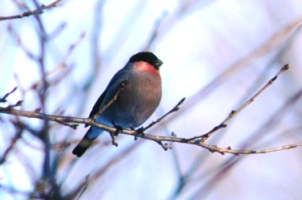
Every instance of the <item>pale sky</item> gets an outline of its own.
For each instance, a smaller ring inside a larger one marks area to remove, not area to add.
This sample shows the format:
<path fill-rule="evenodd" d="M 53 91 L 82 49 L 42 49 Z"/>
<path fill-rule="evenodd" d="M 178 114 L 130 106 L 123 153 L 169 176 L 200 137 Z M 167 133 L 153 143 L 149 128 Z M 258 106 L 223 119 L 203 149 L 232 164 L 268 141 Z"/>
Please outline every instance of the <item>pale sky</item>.
<path fill-rule="evenodd" d="M 93 85 L 86 105 L 76 100 L 81 94 L 80 89 L 92 70 L 91 36 L 93 30 L 95 1 L 68 0 L 63 1 L 63 5 L 46 12 L 41 16 L 46 26 L 46 30 L 51 32 L 62 22 L 66 23 L 65 30 L 47 45 L 47 70 L 52 70 L 60 63 L 70 45 L 74 43 L 82 32 L 86 33 L 84 39 L 76 46 L 67 63 L 74 67 L 64 82 L 53 88 L 47 103 L 47 113 L 56 114 L 57 105 L 62 104 L 66 115 L 74 116 L 80 106 L 84 110 L 80 117 L 87 117 L 94 103 L 115 72 L 124 66 L 130 56 L 143 49 L 157 20 L 166 14 L 159 29 L 159 34 L 150 49 L 165 63 L 160 70 L 163 82 L 163 96 L 159 108 L 146 124 L 169 110 L 184 96 L 188 99 L 179 111 L 149 132 L 158 135 L 170 134 L 173 130 L 179 137 L 191 137 L 205 133 L 220 123 L 232 110 L 236 109 L 270 79 L 286 63 L 291 64 L 291 69 L 280 77 L 276 82 L 247 108 L 231 121 L 228 127 L 206 142 L 222 147 L 230 147 L 239 150 L 246 141 L 253 145 L 247 149 L 264 149 L 301 142 L 300 129 L 301 106 L 300 101 L 283 114 L 283 118 L 271 127 L 265 124 L 302 85 L 301 32 L 292 37 L 293 29 L 289 26 L 302 16 L 302 2 L 298 0 L 258 0 L 198 1 L 182 13 L 177 11 L 183 1 L 147 1 L 131 0 L 127 1 L 107 0 L 102 13 L 103 20 L 100 44 L 102 67 L 99 75 Z M 185 175 L 193 166 L 197 167 L 188 185 L 177 199 L 198 199 L 209 180 L 232 155 L 213 154 L 199 147 L 181 144 L 173 144 L 173 150 L 165 152 L 158 144 L 146 140 L 131 156 L 117 165 L 103 177 L 92 184 L 81 199 L 170 199 L 176 186 L 179 170 Z M 260 155 L 244 155 L 242 160 L 218 183 L 204 199 L 300 199 L 302 195 L 301 190 L 301 148 Z M 37 40 L 32 30 L 35 26 L 30 18 L 0 22 L 0 86 L 0 97 L 17 85 L 14 73 L 18 76 L 25 90 L 39 79 L 37 67 L 22 51 L 8 32 L 7 28 L 10 23 L 21 37 L 24 44 L 37 52 Z M 102 166 L 111 157 L 117 154 L 133 142 L 133 138 L 121 135 L 118 148 L 109 145 L 90 149 L 88 156 L 77 161 L 63 187 L 68 192 L 75 183 Z M 0 184 L 12 184 L 16 189 L 27 190 L 33 189 L 27 173 L 20 164 L 18 157 L 11 156 L 8 163 L 0 166 Z M 81 125 L 76 132 L 66 128 L 51 133 L 54 140 L 72 134 L 71 139 L 80 139 L 86 131 Z M 32 153 L 31 162 L 37 163 L 33 169 L 37 177 L 40 173 L 41 155 L 20 143 L 17 150 Z M 10 0 L 1 0 L 0 5 L 0 17 L 20 13 Z M 25 96 L 22 110 L 34 110 L 38 104 L 36 96 L 29 94 Z M 10 130 L 0 126 L 0 152 L 4 151 L 6 141 L 14 134 L 6 135 Z M 206 86 L 226 71 L 228 72 L 206 93 L 201 93 Z M 21 195 L 11 196 L 0 189 L 0 198 L 9 199 L 24 199 Z M 8 99 L 12 103 L 22 98 L 20 92 L 16 92 Z M 65 153 L 68 161 L 74 158 L 70 151 Z M 103 135 L 101 141 L 109 141 L 109 135 Z M 35 125 L 39 125 L 39 120 L 27 120 Z M 40 143 L 33 141 L 33 146 L 42 148 Z M 34 140 L 27 134 L 26 141 Z M 255 135 L 264 136 L 260 141 Z M 46 5 L 53 1 L 42 1 Z M 71 83 L 79 87 L 70 88 Z M 0 115 L 1 118 L 7 119 L 6 115 Z M 63 166 L 60 173 L 65 172 Z"/>

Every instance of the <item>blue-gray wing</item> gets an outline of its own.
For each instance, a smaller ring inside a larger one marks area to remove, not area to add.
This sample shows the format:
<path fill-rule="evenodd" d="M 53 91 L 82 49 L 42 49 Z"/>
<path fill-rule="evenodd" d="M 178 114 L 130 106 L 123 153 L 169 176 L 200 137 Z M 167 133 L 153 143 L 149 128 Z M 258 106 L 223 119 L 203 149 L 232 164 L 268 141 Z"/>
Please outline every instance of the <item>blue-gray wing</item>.
<path fill-rule="evenodd" d="M 104 102 L 105 98 L 110 100 L 114 96 L 110 97 L 105 96 L 108 94 L 109 95 L 115 94 L 121 85 L 127 78 L 126 74 L 127 69 L 125 68 L 123 68 L 116 73 L 107 86 L 107 87 L 100 97 L 98 99 L 94 105 L 89 115 L 89 119 L 90 118 L 95 115 L 99 111 L 101 106 L 102 106 L 107 102 Z M 87 124 L 84 126 L 86 127 L 89 125 Z M 109 93 L 107 92 L 110 91 Z"/>

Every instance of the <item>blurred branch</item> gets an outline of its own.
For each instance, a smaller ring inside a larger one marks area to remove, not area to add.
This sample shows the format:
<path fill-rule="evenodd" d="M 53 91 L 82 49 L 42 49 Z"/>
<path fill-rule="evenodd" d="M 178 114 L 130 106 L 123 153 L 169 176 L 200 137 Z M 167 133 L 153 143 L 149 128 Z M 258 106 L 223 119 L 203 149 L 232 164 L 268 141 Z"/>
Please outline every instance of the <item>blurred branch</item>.
<path fill-rule="evenodd" d="M 34 20 L 37 25 L 37 35 L 39 51 L 37 55 L 33 56 L 32 52 L 26 48 L 22 48 L 29 57 L 34 60 L 38 68 L 40 78 L 41 82 L 38 88 L 36 88 L 36 91 L 40 105 L 40 108 L 33 112 L 39 112 L 41 108 L 41 110 L 45 112 L 46 106 L 47 92 L 50 85 L 46 78 L 46 60 L 47 52 L 46 45 L 48 41 L 48 34 L 46 30 L 46 26 L 41 19 L 39 15 L 43 13 L 43 10 L 51 8 L 56 6 L 61 0 L 54 1 L 54 2 L 46 6 L 44 5 L 40 6 L 40 3 L 36 0 L 32 0 L 32 2 L 36 8 L 36 10 L 27 12 L 26 13 L 16 18 L 32 15 Z M 60 199 L 61 195 L 58 189 L 55 178 L 56 174 L 56 160 L 51 158 L 51 152 L 52 148 L 51 143 L 49 137 L 49 120 L 46 118 L 43 122 L 42 126 L 38 129 L 34 135 L 42 141 L 43 145 L 43 154 L 44 152 L 43 163 L 41 169 L 41 177 L 34 181 L 34 189 L 31 195 L 32 198 Z M 19 38 L 17 34 L 14 35 L 20 47 L 24 46 Z M 30 10 L 26 8 L 24 9 Z"/>
<path fill-rule="evenodd" d="M 0 21 L 6 20 L 17 19 L 25 17 L 28 17 L 32 15 L 36 15 L 43 14 L 43 10 L 52 9 L 50 8 L 56 7 L 59 2 L 61 2 L 61 0 L 58 0 L 54 1 L 54 2 L 50 4 L 45 6 L 44 4 L 43 4 L 35 10 L 25 12 L 21 14 L 17 15 L 9 16 L 5 17 L 1 17 L 0 15 Z"/>
<path fill-rule="evenodd" d="M 167 12 L 164 12 L 160 18 L 156 21 L 154 27 L 152 31 L 151 36 L 145 47 L 143 48 L 145 52 L 146 51 L 150 51 L 152 45 L 157 38 L 160 32 L 160 26 L 161 26 L 163 22 L 166 18 L 168 14 Z"/>
<path fill-rule="evenodd" d="M 1 195 L 5 191 L 9 193 L 18 194 L 18 195 L 27 196 L 27 198 L 30 194 L 30 192 L 28 191 L 22 191 L 9 186 L 6 186 L 2 184 L 0 184 L 0 188 L 2 191 Z"/>
<path fill-rule="evenodd" d="M 17 87 L 15 87 L 15 89 L 14 87 L 12 91 L 7 93 L 1 98 L 0 99 L 0 103 L 2 103 L 7 102 L 6 98 L 10 95 L 16 91 Z"/>
<path fill-rule="evenodd" d="M 85 36 L 85 32 L 82 32 L 79 36 L 77 40 L 74 43 L 70 44 L 70 45 L 67 51 L 59 65 L 53 69 L 47 72 L 45 72 L 45 77 L 47 77 L 59 71 L 65 69 L 67 65 L 67 61 L 73 52 L 74 50 L 82 40 Z M 42 84 L 43 84 L 43 78 L 41 78 L 41 79 L 34 83 L 33 83 L 29 89 L 35 89 Z M 63 80 L 64 79 L 60 77 L 55 83 L 57 83 L 61 80 Z M 52 84 L 50 85 L 55 85 L 53 84 Z"/>
<path fill-rule="evenodd" d="M 15 123 L 15 126 L 19 128 L 18 129 L 15 136 L 14 137 L 11 141 L 9 146 L 8 147 L 4 152 L 2 156 L 0 158 L 0 165 L 4 163 L 5 162 L 7 157 L 12 150 L 15 146 L 15 145 L 17 142 L 21 137 L 23 130 L 23 128 L 19 126 L 18 127 L 18 123 Z"/>
<path fill-rule="evenodd" d="M 8 26 L 8 31 L 15 40 L 17 44 L 31 60 L 36 61 L 38 60 L 37 56 L 35 55 L 34 54 L 29 48 L 25 46 L 20 37 L 14 29 L 10 23 Z"/>
<path fill-rule="evenodd" d="M 88 78 L 84 81 L 83 88 L 83 90 L 88 90 L 94 82 L 100 72 L 102 64 L 101 51 L 100 44 L 101 40 L 100 39 L 102 35 L 103 21 L 103 14 L 104 6 L 106 1 L 104 0 L 98 0 L 96 3 L 94 11 L 94 16 L 93 18 L 94 22 L 91 39 L 91 50 L 92 52 L 91 57 L 93 69 L 91 71 Z"/>
<path fill-rule="evenodd" d="M 69 194 L 64 197 L 64 199 L 68 200 L 72 200 L 75 199 L 76 195 L 80 197 L 87 188 L 88 184 L 91 185 L 93 184 L 93 181 L 95 181 L 100 177 L 105 174 L 108 170 L 112 169 L 112 166 L 116 165 L 116 164 L 129 156 L 129 154 L 139 147 L 145 141 L 141 140 L 132 145 L 128 146 L 127 148 L 120 152 L 115 156 L 112 156 L 108 162 L 103 166 L 99 168 L 98 169 L 96 172 L 90 174 L 88 178 L 90 179 L 88 181 L 86 176 L 86 179 L 81 181 L 76 188 L 72 190 Z"/>

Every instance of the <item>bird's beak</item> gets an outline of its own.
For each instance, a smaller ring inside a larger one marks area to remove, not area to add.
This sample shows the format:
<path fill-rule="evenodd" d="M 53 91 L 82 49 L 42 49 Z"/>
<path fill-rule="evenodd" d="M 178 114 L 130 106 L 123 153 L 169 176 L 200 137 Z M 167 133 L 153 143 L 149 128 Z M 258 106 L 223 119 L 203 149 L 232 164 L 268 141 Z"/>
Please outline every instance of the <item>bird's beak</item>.
<path fill-rule="evenodd" d="M 158 68 L 164 63 L 159 59 L 158 59 L 155 64 L 156 68 Z"/>

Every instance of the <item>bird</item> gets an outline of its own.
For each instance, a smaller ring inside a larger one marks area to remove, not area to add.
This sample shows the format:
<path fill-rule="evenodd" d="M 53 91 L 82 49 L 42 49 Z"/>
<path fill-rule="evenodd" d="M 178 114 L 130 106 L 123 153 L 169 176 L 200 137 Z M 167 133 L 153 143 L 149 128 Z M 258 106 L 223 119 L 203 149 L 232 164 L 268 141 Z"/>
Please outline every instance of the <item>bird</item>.
<path fill-rule="evenodd" d="M 106 108 L 95 120 L 96 122 L 104 125 L 130 129 L 136 128 L 142 124 L 151 116 L 158 106 L 161 100 L 162 94 L 162 84 L 159 68 L 163 63 L 156 55 L 151 52 L 140 52 L 130 57 L 130 58 L 126 65 L 115 74 L 103 92 L 94 105 L 90 113 L 89 118 L 91 118 L 99 112 L 118 93 L 117 99 Z M 104 130 L 93 126 L 91 126 L 83 138 L 71 153 L 75 154 L 77 157 L 81 157 L 91 145 L 93 142 Z M 123 89 L 120 89 L 122 84 L 126 83 Z"/>

